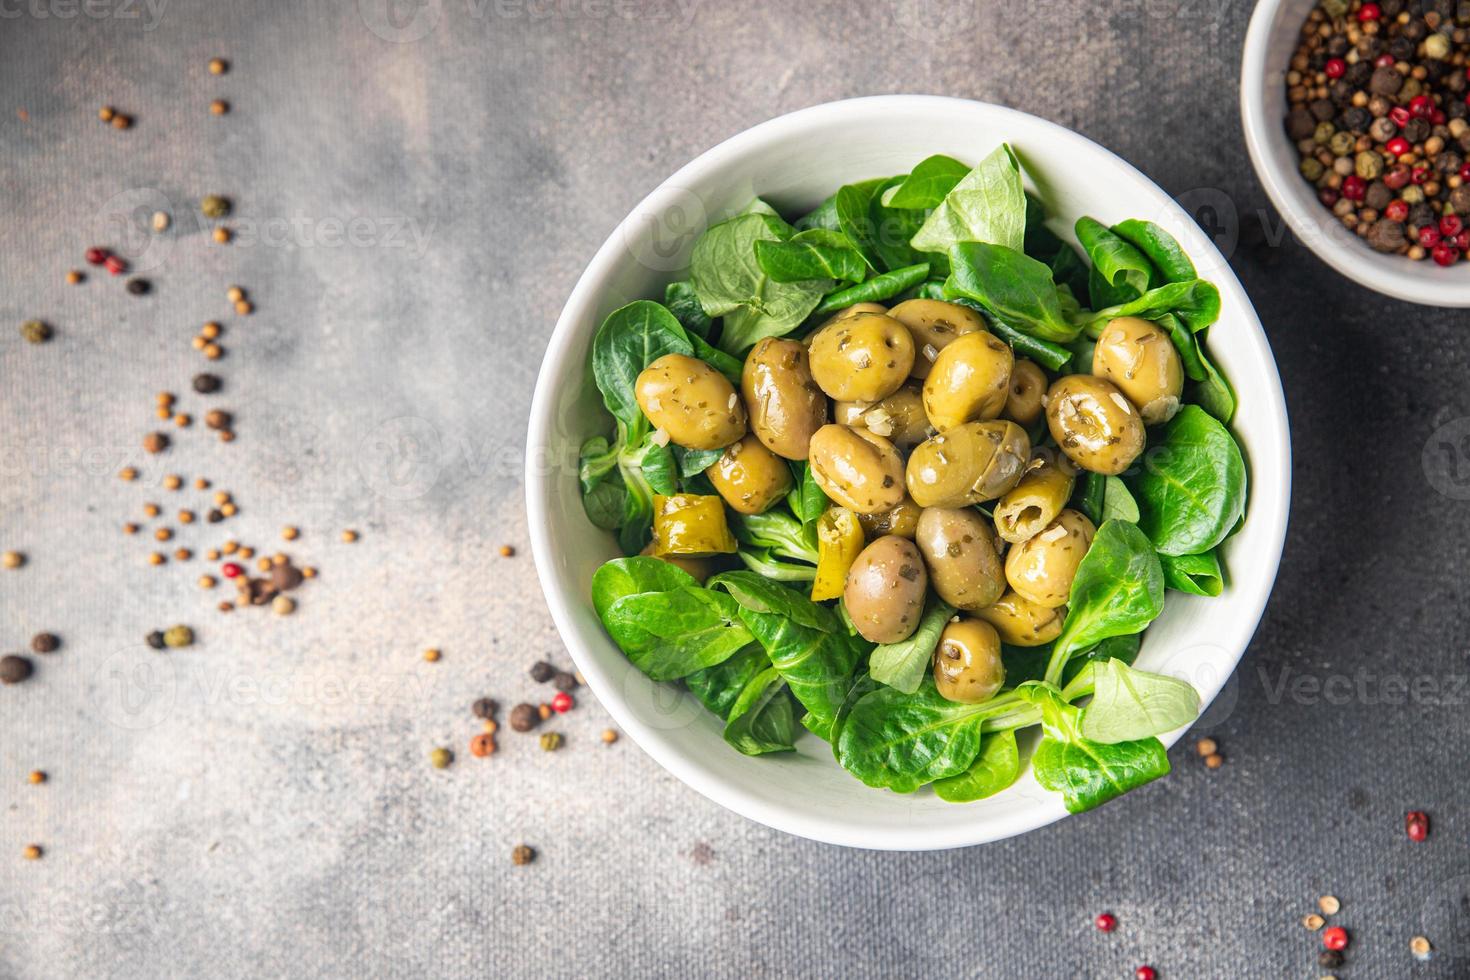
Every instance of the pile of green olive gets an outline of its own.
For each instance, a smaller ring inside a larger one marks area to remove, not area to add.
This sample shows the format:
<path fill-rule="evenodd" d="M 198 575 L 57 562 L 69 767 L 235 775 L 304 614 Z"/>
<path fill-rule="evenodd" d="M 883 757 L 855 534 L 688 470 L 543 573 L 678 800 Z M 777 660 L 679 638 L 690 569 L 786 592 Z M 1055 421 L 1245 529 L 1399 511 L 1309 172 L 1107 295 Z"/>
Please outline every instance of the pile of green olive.
<path fill-rule="evenodd" d="M 1038 646 L 1060 634 L 1074 575 L 1097 530 L 1084 514 L 1068 507 L 1078 469 L 1116 476 L 1128 468 L 1145 447 L 1145 426 L 1164 422 L 1178 412 L 1184 377 L 1179 356 L 1167 333 L 1150 321 L 1129 317 L 1112 320 L 1095 343 L 1090 374 L 1067 374 L 1049 382 L 1046 373 L 987 330 L 982 316 L 965 305 L 915 298 L 892 308 L 866 302 L 843 310 L 802 341 L 768 338 L 757 343 L 744 361 L 740 390 L 706 362 L 675 353 L 658 358 L 638 376 L 634 394 L 644 414 L 673 443 L 690 450 L 724 450 L 706 473 L 720 498 L 677 495 L 657 500 L 650 552 L 704 577 L 698 560 L 736 550 L 721 504 L 741 514 L 759 514 L 782 500 L 794 482 L 787 460 L 803 460 L 833 506 L 819 523 L 819 558 L 812 599 L 841 598 L 853 626 L 870 643 L 894 643 L 910 638 L 919 623 L 930 589 L 958 611 L 939 636 L 932 667 L 937 689 L 947 699 L 971 704 L 991 698 L 1004 684 L 1000 645 Z M 1055 445 L 1033 446 L 1045 430 Z"/>

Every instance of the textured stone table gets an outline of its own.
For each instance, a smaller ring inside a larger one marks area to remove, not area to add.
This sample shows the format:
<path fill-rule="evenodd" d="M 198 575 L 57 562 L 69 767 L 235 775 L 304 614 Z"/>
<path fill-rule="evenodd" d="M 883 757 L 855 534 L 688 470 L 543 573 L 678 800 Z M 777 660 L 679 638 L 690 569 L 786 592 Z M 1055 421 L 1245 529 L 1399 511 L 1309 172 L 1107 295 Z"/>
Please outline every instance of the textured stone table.
<path fill-rule="evenodd" d="M 1236 120 L 1238 53 L 1250 7 L 1242 0 L 741 4 L 694 0 L 461 0 L 211 4 L 196 0 L 0 0 L 0 546 L 28 553 L 26 568 L 0 574 L 0 650 L 18 650 L 41 628 L 65 638 L 26 685 L 0 690 L 0 977 L 931 975 L 1114 978 L 1150 961 L 1167 977 L 1318 976 L 1316 939 L 1296 923 L 1324 892 L 1339 896 L 1355 941 L 1344 977 L 1454 977 L 1470 972 L 1470 923 L 1455 903 L 1470 886 L 1465 739 L 1470 363 L 1465 316 L 1392 303 L 1342 281 L 1284 233 L 1249 169 Z M 991 847 L 917 855 L 850 852 L 775 834 L 714 807 L 663 772 L 628 741 L 601 746 L 605 714 L 591 700 L 561 723 L 568 745 L 554 755 L 507 733 L 495 759 L 468 758 L 469 701 L 485 693 L 512 702 L 535 692 L 524 671 L 539 656 L 565 661 L 525 552 L 520 450 L 531 388 L 550 326 L 582 266 L 632 204 L 691 155 L 764 118 L 824 100 L 881 92 L 934 92 L 1003 102 L 1076 128 L 1133 161 L 1210 224 L 1260 309 L 1288 387 L 1296 461 L 1292 531 L 1273 602 L 1233 685 L 1204 722 L 1229 761 L 1211 773 L 1181 744 L 1172 777 L 1099 812 Z M 152 540 L 119 533 L 146 503 L 207 509 L 205 494 L 158 487 L 170 471 L 233 491 L 241 512 L 227 524 L 180 526 L 172 547 L 206 549 L 232 536 L 320 568 L 290 619 L 257 608 L 223 615 L 195 584 L 205 561 L 145 564 Z M 233 409 L 239 439 L 222 445 L 198 421 L 157 461 L 138 450 L 160 388 L 179 392 L 181 410 Z M 94 242 L 122 248 L 155 288 L 139 299 L 103 273 L 74 288 L 62 281 Z M 187 383 L 204 363 L 189 339 L 211 318 L 224 323 L 226 389 L 207 403 Z M 211 192 L 234 199 L 236 243 L 213 245 L 196 207 Z M 197 646 L 160 656 L 142 645 L 149 629 L 193 623 Z M 38 316 L 57 328 L 49 346 L 21 344 L 14 325 Z M 1404 810 L 1433 813 L 1429 843 L 1404 839 Z M 258 311 L 237 318 L 223 297 L 232 282 L 247 287 Z M 1406 947 L 1422 931 L 1445 952 L 1416 966 Z M 432 745 L 452 744 L 462 758 L 446 772 L 427 765 Z M 136 118 L 127 132 L 97 121 L 104 102 Z M 161 207 L 175 216 L 163 237 L 135 225 Z M 513 868 L 508 853 L 520 841 L 540 849 L 535 865 Z M 1122 923 L 1108 938 L 1089 925 L 1106 908 Z M 125 463 L 145 469 L 133 485 L 114 476 Z M 47 848 L 39 863 L 19 857 L 32 840 Z"/>

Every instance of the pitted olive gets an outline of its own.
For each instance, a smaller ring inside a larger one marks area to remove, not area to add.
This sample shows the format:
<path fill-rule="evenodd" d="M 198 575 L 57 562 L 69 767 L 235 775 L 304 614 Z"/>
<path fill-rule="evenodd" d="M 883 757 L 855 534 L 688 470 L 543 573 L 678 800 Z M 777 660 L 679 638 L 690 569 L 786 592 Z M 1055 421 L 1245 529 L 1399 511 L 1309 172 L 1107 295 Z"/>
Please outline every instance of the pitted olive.
<path fill-rule="evenodd" d="M 839 401 L 834 406 L 834 419 L 839 423 L 856 428 L 860 427 L 890 440 L 902 452 L 906 453 L 929 436 L 930 429 L 920 393 L 914 386 L 905 385 L 887 397 L 875 403 Z"/>
<path fill-rule="evenodd" d="M 1030 443 L 1025 431 L 1011 421 L 971 421 L 932 437 L 914 449 L 907 463 L 905 481 L 909 495 L 920 507 L 960 507 L 998 498 L 1016 485 L 1030 456 Z"/>
<path fill-rule="evenodd" d="M 1135 317 L 1120 317 L 1110 321 L 1097 339 L 1092 362 L 1092 374 L 1112 381 L 1139 411 L 1145 425 L 1156 425 L 1170 420 L 1180 408 L 1184 377 L 1180 356 L 1167 333 L 1152 322 Z"/>
<path fill-rule="evenodd" d="M 976 614 L 992 625 L 1005 643 L 1015 646 L 1027 647 L 1040 646 L 1059 637 L 1066 615 L 1066 608 L 1041 606 L 1026 599 L 1013 591 L 1008 591 L 992 605 Z"/>
<path fill-rule="evenodd" d="M 996 529 L 1001 538 L 1013 544 L 1027 540 L 1051 523 L 1064 508 L 1071 496 L 1074 482 L 1074 470 L 1070 461 L 1053 448 L 1036 449 L 1019 483 L 999 500 L 993 511 Z"/>
<path fill-rule="evenodd" d="M 705 471 L 712 485 L 731 508 L 743 514 L 761 514 L 782 498 L 792 487 L 792 474 L 788 463 L 772 452 L 753 434 L 747 434 L 738 441 L 727 447 L 721 457 Z"/>
<path fill-rule="evenodd" d="M 1105 379 L 1089 375 L 1070 375 L 1053 382 L 1047 397 L 1047 419 L 1050 433 L 1066 455 L 1081 468 L 1106 475 L 1122 474 L 1143 450 L 1145 442 L 1144 424 L 1138 412 L 1117 387 Z"/>
<path fill-rule="evenodd" d="M 985 329 L 985 322 L 978 312 L 965 306 L 938 300 L 911 299 L 892 307 L 888 315 L 904 324 L 912 333 L 916 354 L 911 376 L 920 379 L 928 378 L 932 366 L 941 351 L 958 337 Z"/>
<path fill-rule="evenodd" d="M 1014 358 L 1011 348 L 989 332 L 981 330 L 959 337 L 940 352 L 924 385 L 923 402 L 930 424 L 941 432 L 970 421 L 995 419 L 1006 406 Z"/>
<path fill-rule="evenodd" d="M 866 431 L 828 423 L 811 438 L 809 464 L 812 475 L 825 494 L 833 501 L 859 514 L 881 513 L 897 507 L 904 499 L 903 460 L 890 441 Z"/>
<path fill-rule="evenodd" d="M 872 514 L 859 514 L 858 518 L 869 540 L 882 536 L 890 534 L 912 539 L 915 535 L 922 509 L 906 494 L 902 500 L 895 508 Z"/>
<path fill-rule="evenodd" d="M 865 547 L 849 570 L 844 595 L 844 603 L 855 627 L 864 638 L 875 643 L 892 643 L 905 639 L 913 633 L 923 612 L 927 583 L 927 577 L 923 562 L 913 542 L 894 536 L 884 536 Z"/>
<path fill-rule="evenodd" d="M 1064 605 L 1068 600 L 1077 568 L 1092 542 L 1096 528 L 1086 516 L 1076 510 L 1064 509 L 1054 521 L 1036 535 L 1010 549 L 1005 562 L 1005 578 L 1013 591 L 1037 605 L 1052 607 Z"/>
<path fill-rule="evenodd" d="M 963 618 L 956 622 L 950 622 L 943 630 L 934 655 L 933 675 L 938 693 L 949 701 L 973 704 L 989 700 L 1004 686 L 1005 674 L 1001 653 L 1001 641 L 996 629 L 981 619 Z"/>
<path fill-rule="evenodd" d="M 1044 399 L 1047 389 L 1046 375 L 1038 365 L 1028 359 L 1018 359 L 1013 368 L 1003 416 L 1029 429 L 1041 416 L 1044 409 Z"/>
<path fill-rule="evenodd" d="M 859 313 L 832 322 L 813 335 L 809 347 L 812 376 L 822 391 L 835 400 L 873 402 L 884 398 L 896 391 L 908 376 L 914 361 L 914 345 L 908 330 L 899 322 L 883 314 Z"/>
<path fill-rule="evenodd" d="M 914 540 L 925 561 L 935 592 L 946 602 L 964 611 L 976 612 L 994 603 L 1005 591 L 1006 581 L 994 534 L 985 518 L 973 508 L 931 508 L 923 509 L 919 519 Z"/>
<path fill-rule="evenodd" d="M 801 343 L 767 337 L 757 343 L 746 359 L 742 375 L 742 393 L 749 412 L 751 429 L 764 445 L 778 456 L 793 460 L 807 459 L 811 436 L 827 422 L 827 400 L 812 379 L 807 350 Z"/>
<path fill-rule="evenodd" d="M 641 409 L 655 427 L 664 431 L 675 444 L 690 449 L 707 450 L 724 448 L 739 439 L 746 431 L 746 410 L 730 381 L 702 360 L 678 354 L 667 354 L 657 359 L 641 372 L 635 382 L 635 398 Z"/>

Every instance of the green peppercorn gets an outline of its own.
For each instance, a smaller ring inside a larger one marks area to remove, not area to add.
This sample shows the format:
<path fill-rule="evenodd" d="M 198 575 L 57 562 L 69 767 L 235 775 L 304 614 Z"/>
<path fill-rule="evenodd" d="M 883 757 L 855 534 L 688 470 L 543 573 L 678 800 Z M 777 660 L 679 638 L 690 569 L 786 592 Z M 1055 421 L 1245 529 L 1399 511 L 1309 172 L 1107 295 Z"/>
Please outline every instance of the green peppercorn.
<path fill-rule="evenodd" d="M 1318 124 L 1313 136 L 1313 139 L 1318 145 L 1325 144 L 1329 141 L 1336 131 L 1335 127 L 1331 122 L 1323 121 Z"/>
<path fill-rule="evenodd" d="M 231 205 L 228 199 L 217 195 L 210 195 L 203 198 L 201 202 L 201 211 L 207 217 L 213 219 L 225 217 L 230 213 Z"/>
<path fill-rule="evenodd" d="M 1401 189 L 1400 196 L 1403 201 L 1411 206 L 1417 204 L 1422 203 L 1425 199 L 1424 193 L 1420 186 L 1411 184 Z"/>
<path fill-rule="evenodd" d="M 1325 169 L 1322 163 L 1314 157 L 1307 157 L 1302 159 L 1300 166 L 1300 171 L 1305 178 L 1309 181 L 1314 182 L 1321 178 Z"/>
<path fill-rule="evenodd" d="M 1451 52 L 1451 39 L 1444 34 L 1436 32 L 1429 35 L 1424 42 L 1425 54 L 1430 58 L 1442 60 L 1448 57 Z"/>
<path fill-rule="evenodd" d="M 563 741 L 562 734 L 555 732 L 548 732 L 542 734 L 539 738 L 539 742 L 540 746 L 543 751 L 555 751 L 561 747 Z"/>
<path fill-rule="evenodd" d="M 445 769 L 453 762 L 453 754 L 449 749 L 442 747 L 435 747 L 430 754 L 430 762 L 433 767 L 439 769 Z"/>
<path fill-rule="evenodd" d="M 1350 8 L 1350 0 L 1322 0 L 1321 5 L 1322 9 L 1329 17 L 1338 18 L 1346 16 Z"/>
<path fill-rule="evenodd" d="M 194 634 L 188 626 L 182 625 L 175 625 L 164 632 L 163 636 L 164 644 L 170 648 L 180 648 L 190 646 L 194 640 Z"/>
<path fill-rule="evenodd" d="M 42 321 L 32 320 L 22 324 L 20 331 L 23 338 L 28 342 L 34 344 L 44 343 L 50 339 L 52 334 L 50 327 Z"/>
<path fill-rule="evenodd" d="M 1381 155 L 1372 151 L 1364 151 L 1357 154 L 1355 160 L 1355 171 L 1357 175 L 1365 180 L 1371 181 L 1379 177 L 1383 171 L 1383 160 Z"/>
<path fill-rule="evenodd" d="M 1328 145 L 1332 153 L 1339 156 L 1349 155 L 1353 151 L 1356 141 L 1354 135 L 1346 131 L 1339 131 L 1333 135 L 1329 141 Z"/>

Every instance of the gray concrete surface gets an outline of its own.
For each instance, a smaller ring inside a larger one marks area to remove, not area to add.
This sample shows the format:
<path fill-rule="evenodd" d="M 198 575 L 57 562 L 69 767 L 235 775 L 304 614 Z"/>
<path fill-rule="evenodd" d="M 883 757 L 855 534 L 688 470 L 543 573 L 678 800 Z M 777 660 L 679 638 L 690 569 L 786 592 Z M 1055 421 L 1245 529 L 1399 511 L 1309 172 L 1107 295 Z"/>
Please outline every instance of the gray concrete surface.
<path fill-rule="evenodd" d="M 1354 942 L 1343 978 L 1470 975 L 1465 744 L 1470 345 L 1464 315 L 1392 303 L 1342 281 L 1282 232 L 1248 166 L 1236 119 L 1237 54 L 1250 10 L 1245 0 L 992 3 L 961 0 L 734 4 L 697 0 L 251 2 L 0 0 L 0 546 L 26 551 L 29 565 L 0 575 L 0 650 L 49 628 L 66 640 L 26 685 L 0 690 L 0 977 L 927 975 L 1117 978 L 1148 961 L 1165 977 L 1318 976 L 1316 938 L 1297 923 L 1323 892 L 1339 895 Z M 881 92 L 934 92 L 1003 102 L 1076 128 L 1129 158 L 1216 227 L 1274 342 L 1292 411 L 1297 469 L 1291 536 L 1271 608 L 1223 704 L 1204 720 L 1229 762 L 1209 773 L 1180 745 L 1173 777 L 1104 810 L 998 845 L 939 855 L 861 854 L 784 837 L 724 812 L 675 782 L 629 742 L 596 744 L 606 716 L 589 703 L 563 721 L 568 747 L 552 756 L 509 734 L 493 760 L 467 758 L 472 698 L 529 696 L 528 662 L 562 654 L 526 555 L 505 561 L 494 548 L 526 542 L 518 461 L 530 392 L 553 319 L 586 260 L 639 197 L 699 150 L 766 117 L 824 100 Z M 203 494 L 159 489 L 169 471 L 234 491 L 241 514 L 226 525 L 180 527 L 176 541 L 201 551 L 233 535 L 270 553 L 284 523 L 304 529 L 290 553 L 322 570 L 288 620 L 258 609 L 223 615 L 195 584 L 204 560 L 147 567 L 151 541 L 119 533 L 146 502 L 202 508 Z M 216 316 L 226 325 L 222 404 L 237 412 L 238 441 L 224 446 L 196 423 L 157 461 L 138 451 L 160 388 L 202 416 L 187 379 L 204 364 L 188 338 Z M 72 288 L 62 278 L 93 242 L 123 247 L 156 288 L 137 299 L 104 274 Z M 208 192 L 234 197 L 239 242 L 215 247 L 193 215 Z M 141 646 L 148 629 L 192 622 L 198 646 L 161 657 Z M 47 347 L 20 344 L 14 324 L 37 316 L 57 327 Z M 1435 819 L 1429 843 L 1404 840 L 1403 811 L 1418 806 Z M 230 282 L 248 287 L 259 311 L 235 318 L 222 296 Z M 126 225 L 164 205 L 176 219 L 159 238 Z M 1413 964 L 1406 946 L 1421 931 L 1443 951 L 1432 964 Z M 462 758 L 442 773 L 426 763 L 430 746 L 450 743 Z M 96 120 L 103 102 L 136 116 L 126 133 Z M 511 867 L 509 849 L 524 840 L 541 850 L 534 866 Z M 1089 922 L 1106 908 L 1122 925 L 1105 938 Z M 145 469 L 131 486 L 113 476 L 127 462 Z M 204 70 L 216 54 L 233 62 L 222 78 Z M 39 863 L 19 857 L 32 840 L 47 848 Z"/>

